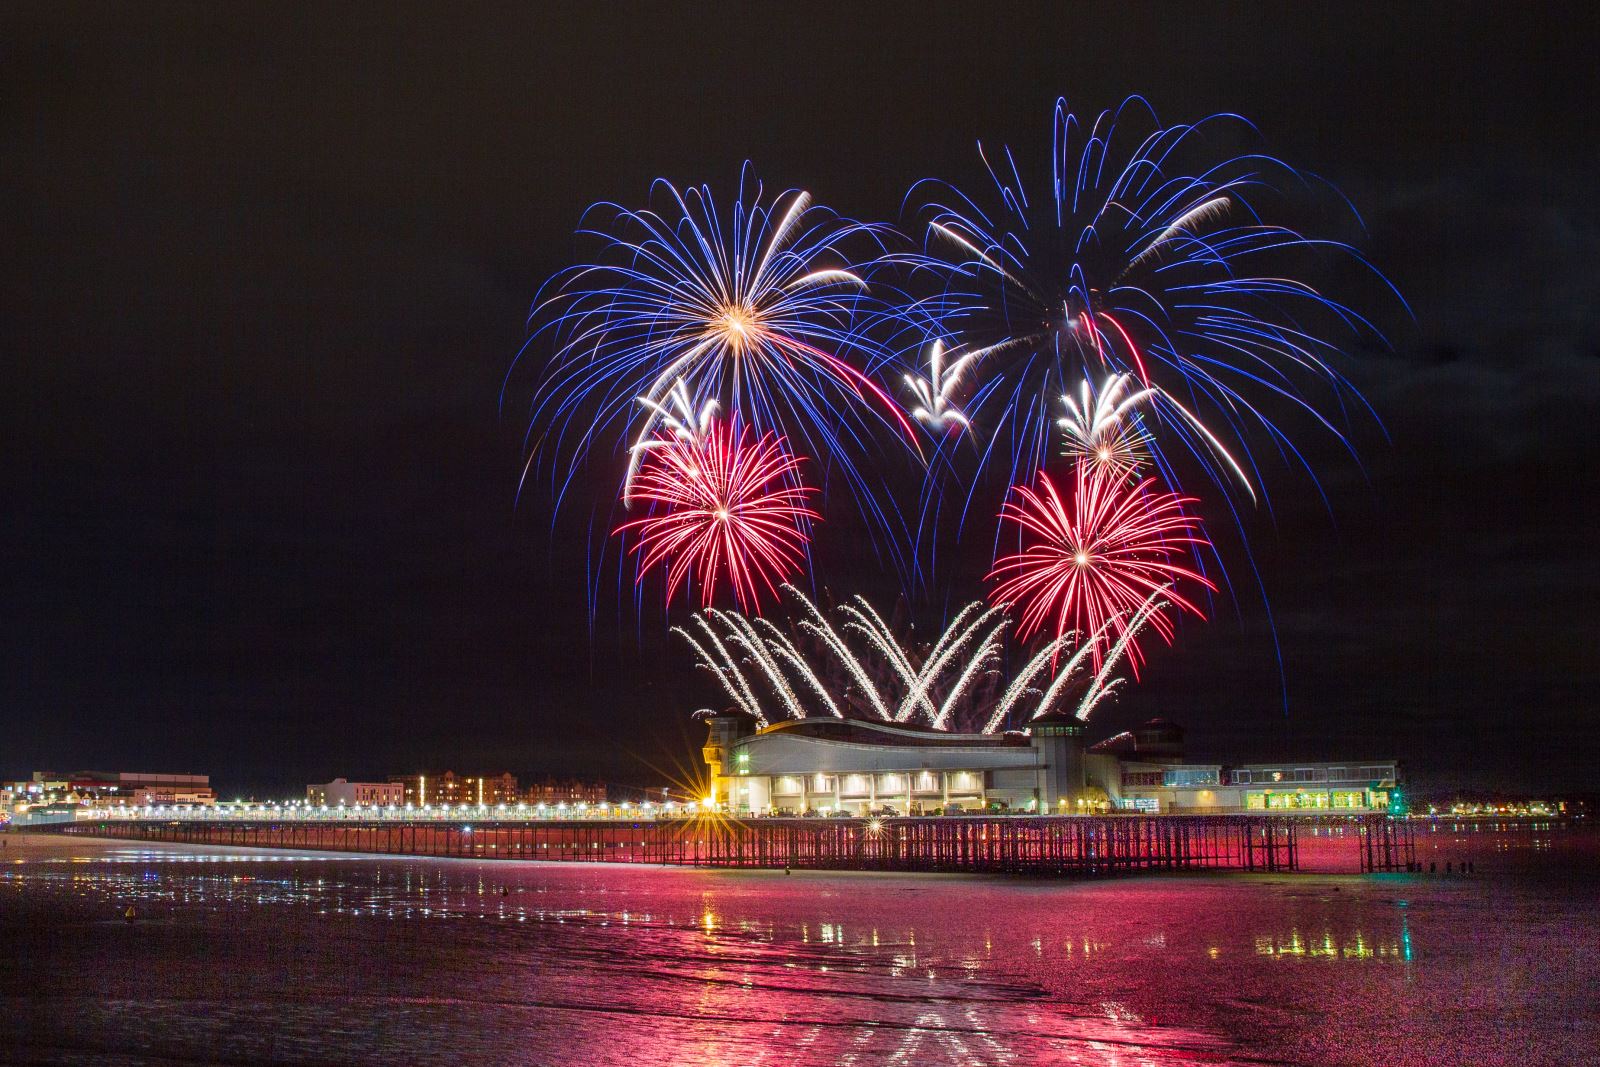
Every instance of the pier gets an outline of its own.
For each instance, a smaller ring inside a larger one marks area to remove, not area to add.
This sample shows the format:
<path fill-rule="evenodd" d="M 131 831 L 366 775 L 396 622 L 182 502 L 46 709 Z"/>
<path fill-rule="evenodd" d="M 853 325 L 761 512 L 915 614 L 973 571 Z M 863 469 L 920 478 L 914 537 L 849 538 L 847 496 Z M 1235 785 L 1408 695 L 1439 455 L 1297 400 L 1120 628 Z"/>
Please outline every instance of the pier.
<path fill-rule="evenodd" d="M 569 820 L 498 817 L 456 820 L 389 818 L 206 818 L 189 815 L 180 819 L 144 818 L 86 820 L 51 828 L 56 833 L 176 844 L 251 847 L 489 860 L 634 863 L 718 868 L 1021 873 L 1091 875 L 1179 870 L 1290 872 L 1301 870 L 1302 835 L 1309 823 L 1302 817 L 1273 815 L 1152 815 L 927 817 L 867 819 L 733 818 L 710 814 L 698 817 Z M 1343 821 L 1356 832 L 1324 845 L 1357 851 L 1360 859 L 1347 865 L 1364 873 L 1405 870 L 1415 862 L 1414 834 L 1408 822 L 1384 816 L 1363 816 Z"/>

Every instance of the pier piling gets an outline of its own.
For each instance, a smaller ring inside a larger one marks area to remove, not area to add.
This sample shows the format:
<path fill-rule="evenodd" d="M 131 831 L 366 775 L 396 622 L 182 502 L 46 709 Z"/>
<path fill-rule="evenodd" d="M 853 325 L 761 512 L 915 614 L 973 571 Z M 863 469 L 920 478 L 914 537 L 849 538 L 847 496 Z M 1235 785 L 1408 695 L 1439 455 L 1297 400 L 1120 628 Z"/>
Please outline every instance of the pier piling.
<path fill-rule="evenodd" d="M 736 818 L 710 814 L 693 818 L 545 820 L 489 817 L 465 819 L 352 818 L 304 819 L 180 817 L 84 820 L 52 829 L 66 834 L 200 845 L 217 845 L 462 858 L 550 861 L 597 861 L 725 868 L 988 872 L 1089 875 L 1186 870 L 1299 871 L 1299 818 L 1279 814 L 1203 815 L 980 816 L 861 819 Z M 1381 816 L 1356 817 L 1361 872 L 1403 871 L 1416 864 L 1415 837 L 1405 820 Z"/>

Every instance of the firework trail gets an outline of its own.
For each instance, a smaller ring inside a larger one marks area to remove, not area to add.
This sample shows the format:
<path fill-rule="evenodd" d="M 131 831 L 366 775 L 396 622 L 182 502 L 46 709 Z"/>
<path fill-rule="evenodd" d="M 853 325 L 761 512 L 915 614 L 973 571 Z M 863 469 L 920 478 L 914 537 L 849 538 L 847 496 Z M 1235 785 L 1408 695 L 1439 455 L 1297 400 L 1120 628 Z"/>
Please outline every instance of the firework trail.
<path fill-rule="evenodd" d="M 1114 634 L 1119 641 L 1143 604 L 1160 592 L 1176 607 L 1204 617 L 1199 607 L 1172 588 L 1181 578 L 1214 589 L 1214 584 L 1183 562 L 1194 550 L 1210 545 L 1199 531 L 1199 520 L 1184 510 L 1193 500 L 1161 490 L 1152 478 L 1133 484 L 1086 463 L 1075 467 L 1072 493 L 1065 501 L 1047 472 L 1037 474 L 1038 491 L 1019 484 L 1002 509 L 1002 519 L 1017 524 L 1023 549 L 997 561 L 988 578 L 1000 580 L 990 595 L 993 602 L 1020 605 L 1019 634 L 1024 638 L 1046 627 L 1057 637 L 1074 630 L 1092 635 L 1088 643 L 1096 670 L 1103 664 L 1105 646 Z M 1170 644 L 1174 623 L 1158 610 L 1145 620 Z M 1127 657 L 1136 677 L 1143 657 L 1136 641 L 1127 645 Z"/>
<path fill-rule="evenodd" d="M 757 438 L 748 427 L 710 422 L 703 435 L 660 435 L 647 444 L 633 490 L 634 498 L 652 505 L 651 515 L 620 525 L 617 533 L 631 533 L 637 538 L 633 551 L 639 555 L 639 581 L 659 563 L 668 562 L 667 601 L 690 577 L 699 588 L 703 605 L 709 607 L 718 588 L 727 583 L 741 607 L 757 605 L 762 589 L 776 596 L 776 584 L 805 565 L 806 525 L 821 516 L 805 505 L 811 490 L 798 482 L 799 460 L 785 451 L 783 439 L 770 432 Z"/>
<path fill-rule="evenodd" d="M 1073 713 L 1082 721 L 1121 684 L 1111 676 L 1142 629 L 1168 607 L 1169 590 L 1161 586 L 1127 612 L 1112 616 L 1084 641 L 1075 632 L 1057 636 L 1025 660 L 1006 686 L 1001 664 L 1007 651 L 1003 639 L 1012 622 L 1001 607 L 985 608 L 981 602 L 966 606 L 930 646 L 898 636 L 866 601 L 858 597 L 840 611 L 849 620 L 836 629 L 817 605 L 791 585 L 784 589 L 802 610 L 794 629 L 820 639 L 808 652 L 767 619 L 748 619 L 737 612 L 709 609 L 696 615 L 691 626 L 673 628 L 692 648 L 699 666 L 713 675 L 733 703 L 764 727 L 776 718 L 847 717 L 841 709 L 850 706 L 852 689 L 868 719 L 943 731 L 960 730 L 994 735 L 1011 723 L 1021 727 L 1058 707 L 1070 693 L 1079 693 Z M 852 633 L 867 639 L 860 651 L 845 638 Z M 1115 629 L 1109 651 L 1097 658 L 1103 640 Z M 1083 668 L 1096 658 L 1095 675 L 1086 679 Z"/>

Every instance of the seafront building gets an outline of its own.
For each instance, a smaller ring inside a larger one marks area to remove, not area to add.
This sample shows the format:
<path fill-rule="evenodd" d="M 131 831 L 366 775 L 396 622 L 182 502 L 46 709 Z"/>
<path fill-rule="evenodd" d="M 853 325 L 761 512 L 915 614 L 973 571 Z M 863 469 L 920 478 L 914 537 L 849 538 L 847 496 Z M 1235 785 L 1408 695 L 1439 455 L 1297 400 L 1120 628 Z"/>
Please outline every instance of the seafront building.
<path fill-rule="evenodd" d="M 495 776 L 477 775 L 457 775 L 452 770 L 441 773 L 389 776 L 387 782 L 401 786 L 401 804 L 409 803 L 416 807 L 467 804 L 475 805 L 517 803 L 520 799 L 517 777 L 508 773 Z"/>
<path fill-rule="evenodd" d="M 306 799 L 309 804 L 323 806 L 380 806 L 399 805 L 404 802 L 404 785 L 398 782 L 351 782 L 341 777 L 324 784 L 309 784 L 306 788 Z"/>
<path fill-rule="evenodd" d="M 524 801 L 531 805 L 543 804 L 551 806 L 558 804 L 605 804 L 609 798 L 608 786 L 603 782 L 578 779 L 560 779 L 547 777 L 539 781 L 530 783 L 524 793 Z"/>
<path fill-rule="evenodd" d="M 120 805 L 210 806 L 216 803 L 216 794 L 209 784 L 209 775 L 167 773 L 79 771 L 66 774 L 53 771 L 34 771 L 30 779 L 5 783 L 2 791 L 11 795 L 8 807 L 20 811 L 51 807 L 110 807 Z"/>
<path fill-rule="evenodd" d="M 1395 760 L 1302 761 L 1268 764 L 1196 764 L 1185 761 L 1182 728 L 1161 718 L 1087 747 L 1084 724 L 1071 717 L 1050 715 L 1032 722 L 1029 731 L 998 735 L 958 734 L 865 720 L 820 718 L 789 720 L 758 729 L 754 719 L 736 711 L 710 717 L 703 755 L 710 774 L 712 805 L 736 814 L 924 814 L 996 810 L 1060 813 L 1117 810 L 1157 813 L 1302 812 L 1374 812 L 1399 807 L 1400 767 Z"/>
<path fill-rule="evenodd" d="M 532 783 L 524 791 L 516 776 L 508 773 L 492 776 L 457 775 L 449 770 L 442 773 L 390 776 L 387 784 L 399 789 L 399 798 L 382 802 L 414 806 L 526 804 L 604 804 L 608 798 L 608 788 L 604 782 L 547 777 Z M 308 786 L 308 800 L 312 791 L 322 786 Z"/>

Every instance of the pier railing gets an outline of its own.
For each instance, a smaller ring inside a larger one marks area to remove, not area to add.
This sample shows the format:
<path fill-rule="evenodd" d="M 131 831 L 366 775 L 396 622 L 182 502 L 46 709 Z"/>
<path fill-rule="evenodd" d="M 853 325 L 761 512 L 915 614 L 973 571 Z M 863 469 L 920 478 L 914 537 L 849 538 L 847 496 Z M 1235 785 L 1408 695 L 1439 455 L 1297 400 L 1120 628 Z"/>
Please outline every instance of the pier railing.
<path fill-rule="evenodd" d="M 667 819 L 541 820 L 506 818 L 466 821 L 379 819 L 133 819 L 83 820 L 53 830 L 67 834 L 183 844 L 298 849 L 459 858 L 548 861 L 597 861 L 710 867 L 1099 874 L 1167 870 L 1294 871 L 1300 869 L 1301 817 L 1277 815 L 1163 815 L 920 817 L 869 819 L 734 818 L 710 814 Z M 1361 872 L 1400 870 L 1415 860 L 1409 825 L 1383 816 L 1356 817 Z"/>

